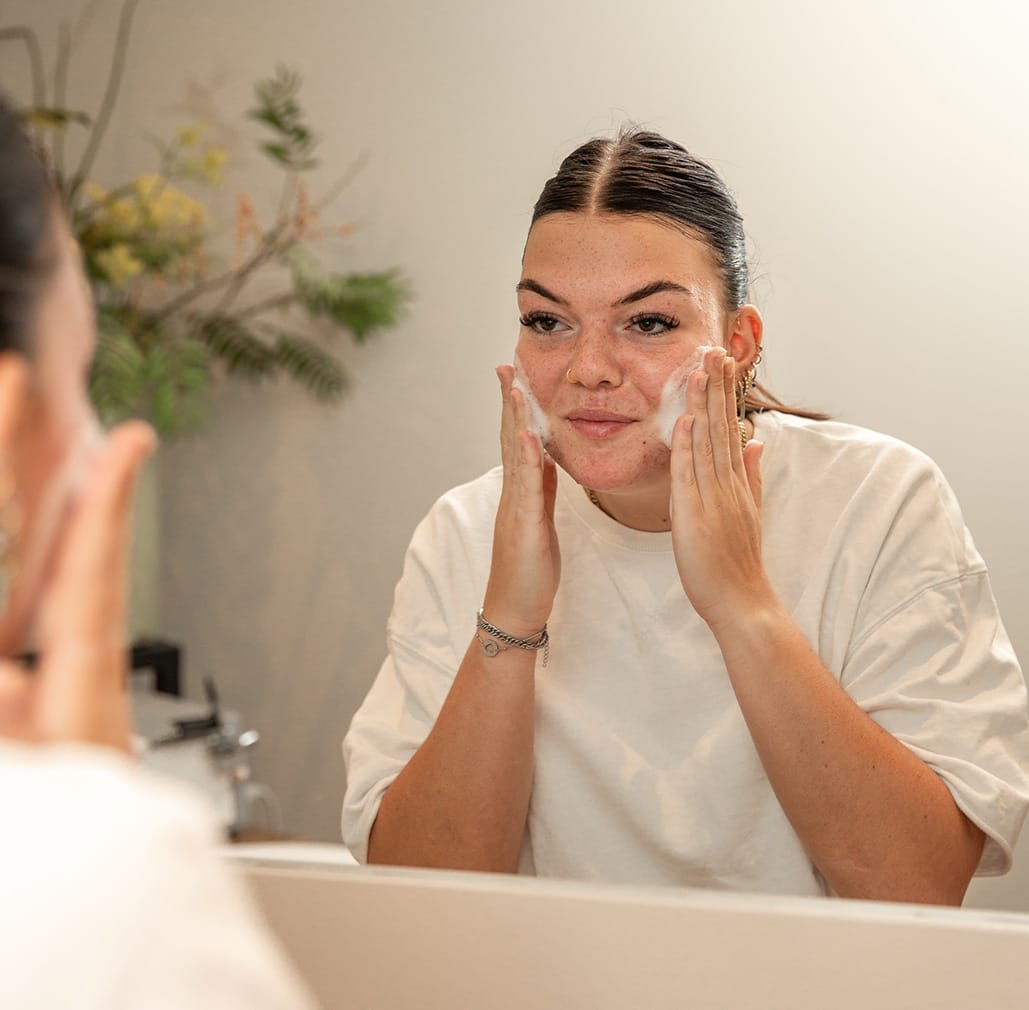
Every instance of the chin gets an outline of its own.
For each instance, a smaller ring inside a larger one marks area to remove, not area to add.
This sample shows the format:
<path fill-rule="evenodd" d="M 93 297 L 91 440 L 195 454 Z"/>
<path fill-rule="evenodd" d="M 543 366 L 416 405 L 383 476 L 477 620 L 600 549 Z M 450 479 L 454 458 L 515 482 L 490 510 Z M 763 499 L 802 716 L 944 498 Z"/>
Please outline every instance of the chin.
<path fill-rule="evenodd" d="M 652 483 L 667 481 L 669 471 L 670 451 L 655 440 L 652 448 L 646 443 L 632 452 L 607 450 L 603 452 L 567 447 L 555 441 L 546 446 L 547 452 L 562 469 L 577 483 L 596 491 L 619 491 L 642 490 Z"/>

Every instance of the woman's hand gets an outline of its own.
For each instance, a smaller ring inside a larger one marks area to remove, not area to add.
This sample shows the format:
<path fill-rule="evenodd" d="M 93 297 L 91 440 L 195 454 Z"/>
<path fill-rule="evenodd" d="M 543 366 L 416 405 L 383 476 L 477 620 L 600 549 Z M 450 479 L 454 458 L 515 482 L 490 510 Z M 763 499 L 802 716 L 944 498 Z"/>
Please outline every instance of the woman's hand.
<path fill-rule="evenodd" d="M 39 643 L 40 658 L 36 670 L 29 674 L 13 662 L 0 663 L 0 736 L 40 742 L 86 742 L 131 751 L 131 721 L 126 686 L 126 574 L 133 491 L 141 465 L 156 443 L 147 425 L 130 421 L 114 430 L 92 468 L 89 479 L 62 536 L 55 571 L 40 612 Z"/>
<path fill-rule="evenodd" d="M 503 468 L 503 487 L 495 523 L 491 571 L 483 607 L 485 618 L 510 634 L 520 637 L 536 634 L 548 620 L 560 577 L 560 555 L 554 520 L 557 480 L 556 467 L 552 459 L 544 452 L 538 436 L 529 430 L 530 420 L 528 405 L 520 390 L 512 388 L 514 369 L 508 364 L 497 369 L 502 395 L 501 449 Z"/>
<path fill-rule="evenodd" d="M 752 442 L 742 450 L 736 416 L 736 362 L 719 347 L 706 353 L 703 364 L 687 381 L 686 412 L 677 422 L 673 434 L 671 466 L 671 513 L 674 551 L 680 578 L 690 602 L 716 634 L 756 605 L 774 598 L 762 564 L 760 518 L 762 486 L 760 469 L 761 443 Z"/>

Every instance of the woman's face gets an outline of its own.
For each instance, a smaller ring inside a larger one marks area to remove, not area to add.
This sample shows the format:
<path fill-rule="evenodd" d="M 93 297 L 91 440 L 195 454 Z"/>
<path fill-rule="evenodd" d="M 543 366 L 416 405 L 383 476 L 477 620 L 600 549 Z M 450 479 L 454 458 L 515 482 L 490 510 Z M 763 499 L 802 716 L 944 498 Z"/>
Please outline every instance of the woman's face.
<path fill-rule="evenodd" d="M 94 306 L 76 245 L 62 217 L 55 213 L 52 243 L 56 262 L 46 281 L 31 321 L 34 355 L 30 368 L 23 414 L 7 452 L 17 492 L 21 517 L 17 540 L 15 574 L 0 627 L 0 647 L 5 653 L 19 648 L 30 627 L 47 581 L 64 524 L 100 440 L 98 424 L 88 395 L 88 375 L 96 341 Z"/>
<path fill-rule="evenodd" d="M 547 451 L 579 483 L 597 490 L 644 490 L 667 483 L 669 452 L 654 421 L 666 382 L 703 345 L 726 346 L 744 368 L 753 358 L 753 340 L 745 338 L 757 316 L 757 338 L 761 321 L 751 306 L 730 314 L 723 308 L 723 285 L 709 247 L 669 224 L 638 216 L 561 213 L 545 216 L 532 226 L 525 249 L 518 295 L 521 325 L 516 354 L 526 379 L 550 423 Z"/>

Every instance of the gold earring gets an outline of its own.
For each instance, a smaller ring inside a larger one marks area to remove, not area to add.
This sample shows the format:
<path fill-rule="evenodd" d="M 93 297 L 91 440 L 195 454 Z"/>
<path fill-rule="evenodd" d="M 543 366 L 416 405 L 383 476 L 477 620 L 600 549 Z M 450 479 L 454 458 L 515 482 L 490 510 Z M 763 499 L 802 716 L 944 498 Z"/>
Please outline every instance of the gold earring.
<path fill-rule="evenodd" d="M 736 395 L 736 409 L 741 448 L 745 448 L 749 440 L 746 425 L 747 408 L 746 399 L 756 380 L 756 366 L 761 360 L 760 349 L 750 369 L 737 384 Z"/>

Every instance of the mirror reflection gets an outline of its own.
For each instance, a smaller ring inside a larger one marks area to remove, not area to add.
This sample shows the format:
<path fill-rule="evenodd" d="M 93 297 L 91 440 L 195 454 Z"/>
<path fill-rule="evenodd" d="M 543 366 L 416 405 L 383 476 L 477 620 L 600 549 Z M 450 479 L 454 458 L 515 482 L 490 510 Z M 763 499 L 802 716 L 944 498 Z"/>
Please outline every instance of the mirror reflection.
<path fill-rule="evenodd" d="M 1018 380 L 1029 363 L 1010 296 L 1021 287 L 1027 75 L 1013 50 L 1027 14 L 1001 1 L 978 9 L 974 25 L 926 2 L 832 10 L 800 0 L 787 18 L 751 1 L 700 11 L 662 3 L 597 15 L 571 0 L 504 11 L 459 4 L 441 13 L 406 4 L 343 10 L 318 0 L 288 11 L 264 1 L 182 13 L 145 3 L 136 8 L 118 96 L 87 180 L 108 192 L 155 170 L 153 138 L 206 122 L 193 153 L 226 152 L 220 189 L 195 178 L 181 187 L 211 223 L 211 263 L 230 271 L 277 219 L 282 172 L 262 155 L 251 87 L 283 63 L 298 69 L 302 107 L 318 137 L 316 164 L 294 172 L 311 199 L 337 194 L 316 225 L 336 230 L 316 252 L 325 274 L 384 276 L 398 266 L 413 295 L 391 325 L 359 344 L 301 306 L 273 306 L 268 328 L 320 342 L 350 378 L 342 401 L 326 406 L 286 375 L 251 383 L 215 369 L 208 419 L 197 434 L 165 440 L 145 473 L 137 513 L 136 644 L 179 651 L 181 695 L 154 698 L 155 668 L 142 662 L 133 681 L 154 759 L 213 793 L 225 830 L 347 846 L 363 861 L 513 870 L 574 879 L 958 902 L 974 872 L 1009 874 L 972 880 L 967 903 L 1029 911 L 1029 861 L 1017 849 L 1025 797 L 1024 689 L 1016 657 L 1028 649 Z M 121 3 L 40 5 L 10 0 L 4 22 L 28 25 L 50 53 L 66 20 L 77 35 L 60 105 L 99 117 L 122 13 Z M 13 59 L 0 63 L 0 85 L 19 107 L 31 105 L 32 77 Z M 286 265 L 247 292 L 258 305 L 290 292 L 295 273 Z M 61 127 L 67 167 L 87 152 L 87 125 Z"/>

